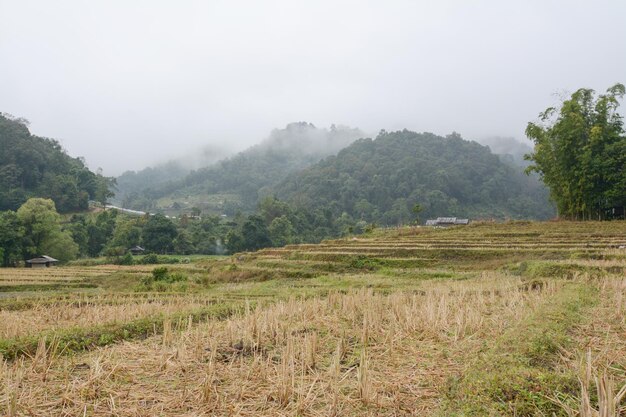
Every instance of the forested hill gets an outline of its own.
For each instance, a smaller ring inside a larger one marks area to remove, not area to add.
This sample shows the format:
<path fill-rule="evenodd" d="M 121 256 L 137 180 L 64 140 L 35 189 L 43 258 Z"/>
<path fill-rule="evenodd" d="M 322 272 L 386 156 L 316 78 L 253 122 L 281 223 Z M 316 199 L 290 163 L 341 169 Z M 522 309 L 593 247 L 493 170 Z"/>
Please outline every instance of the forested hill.
<path fill-rule="evenodd" d="M 109 180 L 90 171 L 81 159 L 70 157 L 56 140 L 35 136 L 30 133 L 27 126 L 28 122 L 23 119 L 16 118 L 0 112 L 0 210 L 16 210 L 30 197 L 39 197 L 52 198 L 59 212 L 81 211 L 88 208 L 88 199 L 104 201 L 109 195 Z"/>
<path fill-rule="evenodd" d="M 142 192 L 128 193 L 121 203 L 126 207 L 137 209 L 168 209 L 179 210 L 196 206 L 207 212 L 225 212 L 232 214 L 238 210 L 253 211 L 259 199 L 269 187 L 278 183 L 288 176 L 338 151 L 358 139 L 365 136 L 360 130 L 341 126 L 333 126 L 329 129 L 318 128 L 309 122 L 290 123 L 286 128 L 273 130 L 266 140 L 234 156 L 207 167 L 193 171 L 181 178 L 146 188 Z M 120 193 L 124 194 L 125 190 L 120 188 Z"/>
<path fill-rule="evenodd" d="M 424 210 L 419 217 L 458 216 L 477 218 L 548 218 L 555 214 L 548 200 L 548 193 L 536 178 L 524 175 L 521 170 L 504 163 L 485 146 L 464 140 L 457 134 L 442 137 L 427 133 L 420 134 L 404 130 L 391 133 L 381 132 L 376 139 L 361 139 L 338 153 L 283 181 L 274 190 L 278 198 L 286 200 L 298 206 L 312 209 L 326 207 L 337 217 L 345 213 L 356 219 L 390 225 L 408 222 L 415 218 L 413 207 L 419 203 Z"/>

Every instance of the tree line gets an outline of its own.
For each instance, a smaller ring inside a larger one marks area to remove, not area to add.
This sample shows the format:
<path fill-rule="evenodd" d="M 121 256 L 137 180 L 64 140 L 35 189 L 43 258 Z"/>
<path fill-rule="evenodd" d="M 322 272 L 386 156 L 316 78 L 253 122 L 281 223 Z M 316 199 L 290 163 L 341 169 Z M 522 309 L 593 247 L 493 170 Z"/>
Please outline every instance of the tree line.
<path fill-rule="evenodd" d="M 169 218 L 161 214 L 138 216 L 123 214 L 114 209 L 103 210 L 96 213 L 80 213 L 61 215 L 57 212 L 54 202 L 50 199 L 36 198 L 29 199 L 15 211 L 9 210 L 0 212 L 0 258 L 3 266 L 15 266 L 32 257 L 47 255 L 63 261 L 79 258 L 106 256 L 114 262 L 120 261 L 135 246 L 142 246 L 147 253 L 187 255 L 194 254 L 220 255 L 294 243 L 317 242 L 324 238 L 362 232 L 369 226 L 364 222 L 355 220 L 345 215 L 335 220 L 329 211 L 320 210 L 310 211 L 296 208 L 269 196 L 261 202 L 256 213 L 248 216 L 239 214 L 230 219 L 214 216 L 181 216 L 177 218 Z"/>

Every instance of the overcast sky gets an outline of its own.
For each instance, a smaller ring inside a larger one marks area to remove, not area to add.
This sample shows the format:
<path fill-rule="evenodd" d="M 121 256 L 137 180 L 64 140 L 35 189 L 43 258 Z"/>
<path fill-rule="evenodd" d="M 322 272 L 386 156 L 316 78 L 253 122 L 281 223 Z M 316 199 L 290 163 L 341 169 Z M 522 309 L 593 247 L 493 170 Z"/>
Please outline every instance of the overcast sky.
<path fill-rule="evenodd" d="M 587 87 L 602 91 L 616 82 L 626 83 L 626 1 L 525 0 L 513 1 L 290 0 L 70 1 L 0 0 L 0 111 L 30 119 L 33 133 L 58 139 L 72 156 L 84 156 L 91 168 L 102 167 L 105 174 L 114 175 L 188 153 L 207 145 L 243 148 L 266 137 L 271 129 L 295 121 L 309 121 L 322 128 L 333 123 L 358 127 L 368 132 L 406 128 L 445 135 L 455 130 L 470 139 L 496 135 L 522 137 L 527 122 L 558 99 L 553 94 Z"/>

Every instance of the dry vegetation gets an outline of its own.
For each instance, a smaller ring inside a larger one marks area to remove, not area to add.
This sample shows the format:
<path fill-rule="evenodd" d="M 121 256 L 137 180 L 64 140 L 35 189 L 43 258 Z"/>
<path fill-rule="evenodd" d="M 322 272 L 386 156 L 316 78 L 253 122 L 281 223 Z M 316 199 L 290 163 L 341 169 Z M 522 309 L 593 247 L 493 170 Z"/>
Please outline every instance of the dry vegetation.
<path fill-rule="evenodd" d="M 614 417 L 626 414 L 620 389 L 626 381 L 626 251 L 617 248 L 626 243 L 626 223 L 540 223 L 485 224 L 447 230 L 410 228 L 375 232 L 365 237 L 261 251 L 223 260 L 201 260 L 178 271 L 189 275 L 194 284 L 184 288 L 172 285 L 163 292 L 138 292 L 138 281 L 151 270 L 103 267 L 56 269 L 50 278 L 76 276 L 96 284 L 96 288 L 12 293 L 0 302 L 0 346 L 11 346 L 11 355 L 0 365 L 0 411 L 8 416 L 27 415 L 148 415 L 321 415 L 569 415 Z M 68 334 L 78 332 L 83 336 L 104 323 L 111 332 L 149 317 L 145 329 L 108 339 L 102 332 L 97 342 L 68 343 Z M 192 314 L 219 307 L 229 308 L 218 314 Z"/>

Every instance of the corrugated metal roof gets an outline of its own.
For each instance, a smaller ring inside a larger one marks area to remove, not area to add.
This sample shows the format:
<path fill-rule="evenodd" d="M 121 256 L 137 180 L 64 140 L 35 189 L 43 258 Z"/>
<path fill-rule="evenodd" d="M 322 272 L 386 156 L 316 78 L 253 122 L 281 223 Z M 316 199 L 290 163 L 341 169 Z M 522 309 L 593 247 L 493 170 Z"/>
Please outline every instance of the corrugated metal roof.
<path fill-rule="evenodd" d="M 46 255 L 42 255 L 41 257 L 34 258 L 26 261 L 26 262 L 31 263 L 42 263 L 55 262 L 59 262 L 57 259 L 50 257 Z"/>
<path fill-rule="evenodd" d="M 439 217 L 436 219 L 430 219 L 426 221 L 425 226 L 434 226 L 443 225 L 441 226 L 450 225 L 465 225 L 469 224 L 469 219 L 462 219 L 454 217 Z"/>

